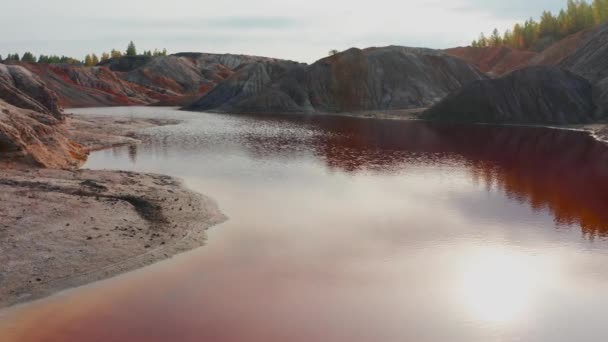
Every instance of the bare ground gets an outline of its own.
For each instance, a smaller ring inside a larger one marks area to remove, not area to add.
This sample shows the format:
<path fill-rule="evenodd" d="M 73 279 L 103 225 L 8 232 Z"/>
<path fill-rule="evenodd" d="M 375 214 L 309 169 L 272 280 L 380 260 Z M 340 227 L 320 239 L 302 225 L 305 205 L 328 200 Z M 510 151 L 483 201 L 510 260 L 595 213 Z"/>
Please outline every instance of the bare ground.
<path fill-rule="evenodd" d="M 185 188 L 180 181 L 168 176 L 119 171 L 57 170 L 35 168 L 5 169 L 0 169 L 0 308 L 50 295 L 55 292 L 106 278 L 141 267 L 203 245 L 206 229 L 225 220 L 214 201 Z M 127 121 L 109 118 L 70 117 L 66 128 L 73 139 L 84 145 L 90 150 L 137 142 L 132 130 L 158 125 L 175 123 L 168 121 L 147 120 Z"/>
<path fill-rule="evenodd" d="M 172 125 L 180 122 L 176 120 L 144 119 L 131 119 L 99 116 L 99 117 L 92 116 L 72 115 L 68 114 L 66 120 L 66 131 L 69 138 L 73 141 L 83 146 L 90 151 L 95 151 L 121 145 L 140 143 L 139 142 L 136 131 L 150 127 Z"/>

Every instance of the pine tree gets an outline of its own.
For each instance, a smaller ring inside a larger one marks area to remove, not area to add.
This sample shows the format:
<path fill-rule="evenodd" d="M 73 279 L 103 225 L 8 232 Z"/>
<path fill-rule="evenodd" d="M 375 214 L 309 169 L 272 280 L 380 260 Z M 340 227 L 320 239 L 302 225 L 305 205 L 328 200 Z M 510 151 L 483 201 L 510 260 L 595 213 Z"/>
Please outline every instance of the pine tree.
<path fill-rule="evenodd" d="M 600 24 L 607 20 L 608 20 L 608 0 L 594 0 L 592 5 L 593 9 L 594 21 L 595 24 Z"/>
<path fill-rule="evenodd" d="M 490 38 L 490 45 L 494 47 L 498 47 L 498 46 L 502 45 L 502 38 L 497 28 L 495 28 Z"/>
<path fill-rule="evenodd" d="M 503 38 L 503 44 L 505 45 L 512 46 L 513 36 L 511 30 L 507 29 L 504 33 Z"/>
<path fill-rule="evenodd" d="M 515 24 L 510 34 L 505 33 L 502 38 L 502 43 L 518 49 L 526 49 L 534 47 L 539 40 L 545 38 L 560 39 L 570 34 L 576 33 L 593 27 L 608 20 L 608 0 L 567 0 L 566 8 L 561 10 L 557 16 L 548 11 L 543 12 L 538 22 L 531 18 L 523 23 L 519 23 Z M 495 31 L 487 41 L 491 46 L 496 44 Z M 477 46 L 483 45 L 483 41 L 475 41 Z"/>
<path fill-rule="evenodd" d="M 36 63 L 36 57 L 30 52 L 25 52 L 23 55 L 21 60 L 24 62 Z"/>
<path fill-rule="evenodd" d="M 129 56 L 135 56 L 137 55 L 137 51 L 134 43 L 131 41 L 128 46 L 126 51 L 126 55 Z"/>
<path fill-rule="evenodd" d="M 488 39 L 486 38 L 484 33 L 482 32 L 479 37 L 478 40 L 478 45 L 483 48 L 488 47 Z"/>

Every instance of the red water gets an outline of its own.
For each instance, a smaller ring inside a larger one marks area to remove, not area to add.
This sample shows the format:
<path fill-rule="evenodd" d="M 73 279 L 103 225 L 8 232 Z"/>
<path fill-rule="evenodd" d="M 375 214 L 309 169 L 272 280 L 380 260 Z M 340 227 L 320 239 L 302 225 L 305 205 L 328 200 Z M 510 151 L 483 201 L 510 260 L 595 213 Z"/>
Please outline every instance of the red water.
<path fill-rule="evenodd" d="M 582 133 L 538 128 L 436 125 L 413 122 L 362 120 L 347 118 L 261 118 L 179 113 L 160 108 L 83 110 L 108 115 L 179 117 L 186 123 L 149 130 L 145 143 L 135 148 L 122 148 L 94 153 L 86 167 L 127 169 L 165 173 L 184 178 L 189 186 L 216 199 L 229 221 L 210 230 L 207 246 L 144 269 L 25 305 L 0 312 L 0 341 L 352 341 L 608 341 L 608 292 L 608 148 Z"/>

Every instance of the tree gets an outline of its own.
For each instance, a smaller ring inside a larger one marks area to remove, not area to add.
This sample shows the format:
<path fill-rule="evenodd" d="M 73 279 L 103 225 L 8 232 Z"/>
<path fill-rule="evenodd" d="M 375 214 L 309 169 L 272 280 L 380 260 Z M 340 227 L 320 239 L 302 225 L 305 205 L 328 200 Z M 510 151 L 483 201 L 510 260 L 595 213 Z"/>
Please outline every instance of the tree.
<path fill-rule="evenodd" d="M 27 62 L 34 63 L 36 62 L 36 57 L 30 52 L 25 52 L 22 57 L 21 59 L 23 62 Z"/>
<path fill-rule="evenodd" d="M 122 52 L 118 51 L 119 50 L 112 49 L 111 54 L 111 58 L 118 58 L 122 57 Z"/>
<path fill-rule="evenodd" d="M 332 56 L 337 54 L 340 52 L 336 49 L 333 49 L 329 51 L 328 54 L 330 56 Z"/>
<path fill-rule="evenodd" d="M 560 34 L 558 19 L 549 11 L 544 11 L 540 18 L 539 29 L 539 38 L 549 37 L 558 38 Z"/>
<path fill-rule="evenodd" d="M 526 49 L 533 48 L 539 40 L 545 38 L 560 39 L 568 35 L 582 31 L 591 28 L 608 20 L 608 0 L 567 0 L 566 7 L 559 12 L 557 16 L 553 15 L 550 11 L 543 11 L 538 22 L 531 18 L 523 23 L 516 23 L 509 35 L 506 31 L 502 38 L 502 43 L 518 49 Z M 485 40 L 487 44 L 495 46 L 496 42 L 495 32 L 493 32 L 490 38 Z M 480 46 L 483 45 L 483 41 L 477 40 L 474 45 Z"/>
<path fill-rule="evenodd" d="M 110 54 L 106 52 L 103 52 L 101 56 L 101 62 L 102 62 L 106 61 L 110 59 Z"/>
<path fill-rule="evenodd" d="M 481 32 L 479 37 L 477 42 L 478 42 L 479 47 L 485 48 L 483 47 L 488 47 L 488 40 L 483 32 Z"/>
<path fill-rule="evenodd" d="M 84 65 L 88 67 L 93 65 L 93 61 L 91 55 L 88 54 L 85 56 Z"/>
<path fill-rule="evenodd" d="M 517 49 L 523 49 L 525 44 L 524 41 L 523 27 L 519 24 L 516 24 L 513 29 L 513 36 L 512 47 L 516 48 Z"/>
<path fill-rule="evenodd" d="M 20 61 L 20 57 L 18 53 L 14 53 L 16 54 L 10 54 L 8 55 L 6 60 L 9 61 L 16 61 L 16 62 Z"/>
<path fill-rule="evenodd" d="M 592 5 L 593 9 L 594 22 L 596 25 L 599 24 L 603 23 L 604 21 L 608 20 L 608 0 L 594 0 Z"/>
<path fill-rule="evenodd" d="M 504 33 L 503 38 L 503 44 L 506 45 L 511 46 L 513 40 L 513 36 L 511 30 L 507 29 Z"/>
<path fill-rule="evenodd" d="M 98 64 L 99 64 L 99 59 L 98 57 L 94 52 L 91 56 L 92 61 L 92 65 L 95 66 Z"/>
<path fill-rule="evenodd" d="M 137 55 L 137 51 L 134 43 L 131 41 L 128 46 L 126 51 L 126 55 L 129 56 L 135 56 Z"/>
<path fill-rule="evenodd" d="M 490 40 L 489 42 L 491 46 L 496 47 L 502 45 L 502 38 L 497 28 L 495 28 L 490 38 Z"/>

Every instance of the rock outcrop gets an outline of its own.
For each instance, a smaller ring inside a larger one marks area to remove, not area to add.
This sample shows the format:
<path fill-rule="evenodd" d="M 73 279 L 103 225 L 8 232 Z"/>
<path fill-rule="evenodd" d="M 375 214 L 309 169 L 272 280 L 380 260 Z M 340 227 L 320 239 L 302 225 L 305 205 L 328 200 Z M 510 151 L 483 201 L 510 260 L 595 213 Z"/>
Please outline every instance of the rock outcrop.
<path fill-rule="evenodd" d="M 260 62 L 280 62 L 270 58 L 240 55 L 193 53 L 181 53 L 164 57 L 134 56 L 127 56 L 108 60 L 95 67 L 87 67 L 64 64 L 14 63 L 10 68 L 20 67 L 39 77 L 39 81 L 58 95 L 58 104 L 64 108 L 106 106 L 151 105 L 187 105 L 196 100 L 244 66 Z"/>
<path fill-rule="evenodd" d="M 492 123 L 545 124 L 568 124 L 592 122 L 597 119 L 592 93 L 592 85 L 584 78 L 566 70 L 555 67 L 539 67 L 524 68 L 497 79 L 476 81 L 467 85 L 462 89 L 454 93 L 424 113 L 423 117 L 428 119 L 455 122 Z"/>
<path fill-rule="evenodd" d="M 210 110 L 224 112 L 275 113 L 288 112 L 311 113 L 351 112 L 370 110 L 410 109 L 429 106 L 439 101 L 450 92 L 460 88 L 469 82 L 486 78 L 480 71 L 459 59 L 434 50 L 392 46 L 382 48 L 352 49 L 318 61 L 312 65 L 275 63 L 261 63 L 237 70 L 236 74 L 186 109 L 193 110 Z"/>
<path fill-rule="evenodd" d="M 474 65 L 484 72 L 493 77 L 498 77 L 519 69 L 529 66 L 554 66 L 558 65 L 581 47 L 589 37 L 595 35 L 596 29 L 592 29 L 576 33 L 554 42 L 543 49 L 535 51 L 515 49 L 507 46 L 491 47 L 460 47 L 443 50 L 447 53 L 453 56 L 461 58 L 467 62 Z"/>
<path fill-rule="evenodd" d="M 57 120 L 62 120 L 63 118 L 61 109 L 57 95 L 49 89 L 43 81 L 35 74 L 20 66 L 0 64 L 0 98 L 9 103 L 15 106 L 53 115 Z"/>
<path fill-rule="evenodd" d="M 240 68 L 223 82 L 219 84 L 208 93 L 188 107 L 187 109 L 203 111 L 209 110 L 220 111 L 231 111 L 240 106 L 246 107 L 250 110 L 256 111 L 251 108 L 257 104 L 247 105 L 248 101 L 255 99 L 273 82 L 284 76 L 290 71 L 298 69 L 305 68 L 306 65 L 287 61 L 259 61 L 259 62 L 246 65 Z M 271 103 L 266 103 L 262 109 L 267 108 L 273 109 Z M 274 102 L 280 102 L 280 98 L 274 98 Z"/>
<path fill-rule="evenodd" d="M 21 63 L 21 66 L 38 75 L 43 82 L 58 95 L 59 102 L 63 108 L 130 105 L 146 105 L 160 100 L 165 95 L 146 88 L 126 81 L 120 78 L 118 74 L 105 67 L 88 67 L 69 65 L 55 65 L 31 63 Z"/>
<path fill-rule="evenodd" d="M 86 159 L 86 152 L 83 148 L 66 138 L 63 126 L 64 117 L 56 95 L 38 76 L 21 66 L 0 64 L 0 167 L 8 167 L 25 165 L 32 166 L 55 168 L 73 168 L 81 164 Z"/>
<path fill-rule="evenodd" d="M 192 101 L 205 94 L 232 75 L 239 69 L 258 63 L 283 63 L 284 61 L 270 58 L 244 55 L 195 53 L 181 53 L 173 55 L 153 58 L 149 62 L 120 76 L 128 81 L 166 95 L 165 103 L 170 101 L 170 97 L 174 98 L 174 102 L 179 103 L 180 97 L 192 98 Z"/>
<path fill-rule="evenodd" d="M 586 38 L 579 48 L 562 61 L 559 65 L 565 68 L 588 79 L 595 86 L 594 91 L 594 95 L 597 103 L 603 113 L 608 112 L 608 23 L 605 23 L 593 30 Z"/>
<path fill-rule="evenodd" d="M 82 147 L 68 140 L 65 136 L 59 120 L 50 114 L 27 109 L 19 108 L 0 99 L 0 167 L 10 167 L 24 165 L 53 168 L 73 168 L 79 166 L 86 158 L 87 153 Z"/>
<path fill-rule="evenodd" d="M 503 72 L 541 65 L 558 67 L 571 72 L 570 74 L 552 69 L 533 68 L 521 73 L 514 73 L 497 82 L 483 82 L 472 85 L 460 92 L 454 94 L 431 110 L 426 114 L 438 119 L 490 122 L 551 123 L 578 123 L 602 118 L 608 115 L 608 40 L 608 22 L 594 28 L 571 35 L 552 44 L 540 52 L 513 51 L 508 48 L 461 48 L 446 50 L 451 54 L 456 55 L 490 73 L 499 75 Z M 580 79 L 573 78 L 573 73 L 587 80 L 591 84 L 583 84 Z M 528 56 L 520 59 L 509 57 L 518 54 L 522 56 L 525 52 Z M 495 53 L 508 50 L 512 52 L 506 53 Z M 499 97 L 500 90 L 505 92 Z M 514 84 L 509 85 L 508 80 Z"/>

